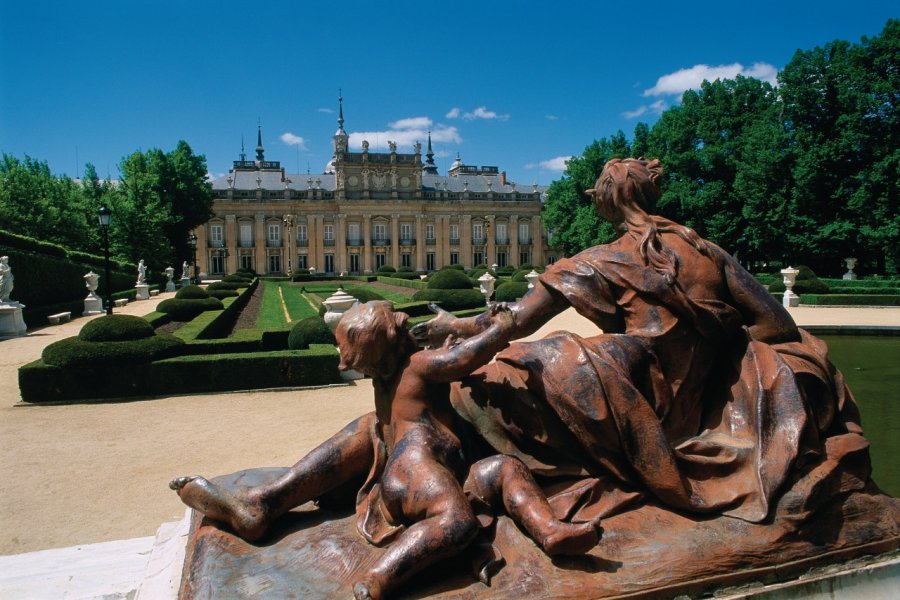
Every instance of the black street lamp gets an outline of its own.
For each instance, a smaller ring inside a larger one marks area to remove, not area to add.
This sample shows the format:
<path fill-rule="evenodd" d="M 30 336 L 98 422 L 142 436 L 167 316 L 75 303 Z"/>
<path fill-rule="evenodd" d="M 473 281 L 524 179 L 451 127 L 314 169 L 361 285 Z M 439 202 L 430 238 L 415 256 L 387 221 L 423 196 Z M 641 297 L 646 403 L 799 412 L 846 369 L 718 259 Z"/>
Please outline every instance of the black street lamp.
<path fill-rule="evenodd" d="M 113 315 L 113 304 L 112 299 L 109 254 L 109 244 L 108 231 L 111 219 L 111 211 L 105 204 L 98 210 L 98 218 L 101 230 L 104 249 L 105 279 L 106 287 L 106 296 L 105 300 L 106 306 L 106 315 Z"/>
<path fill-rule="evenodd" d="M 192 258 L 193 274 L 194 276 L 191 281 L 195 284 L 199 284 L 200 282 L 198 270 L 198 266 L 196 261 L 197 251 L 197 236 L 192 232 L 189 237 L 189 244 L 192 250 Z"/>

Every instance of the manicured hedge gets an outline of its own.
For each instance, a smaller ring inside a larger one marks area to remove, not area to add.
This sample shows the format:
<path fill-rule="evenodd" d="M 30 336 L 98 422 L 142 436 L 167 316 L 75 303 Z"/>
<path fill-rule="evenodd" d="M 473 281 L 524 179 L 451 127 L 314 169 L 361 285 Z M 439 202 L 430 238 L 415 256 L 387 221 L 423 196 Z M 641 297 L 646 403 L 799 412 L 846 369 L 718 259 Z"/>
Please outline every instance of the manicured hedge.
<path fill-rule="evenodd" d="M 859 306 L 900 306 L 900 295 L 880 295 L 870 294 L 862 295 L 840 294 L 800 294 L 800 303 L 811 305 L 836 305 Z"/>
<path fill-rule="evenodd" d="M 209 295 L 205 289 L 197 285 L 189 285 L 181 288 L 175 293 L 175 298 L 184 300 L 203 299 L 209 298 Z"/>
<path fill-rule="evenodd" d="M 214 290 L 209 290 L 208 293 L 210 297 L 216 298 L 220 300 L 227 298 L 238 297 L 239 293 L 235 290 L 216 289 Z"/>
<path fill-rule="evenodd" d="M 75 401 L 90 399 L 114 399 L 139 396 L 169 395 L 175 393 L 196 393 L 334 384 L 341 381 L 338 369 L 339 356 L 335 348 L 329 345 L 316 345 L 307 350 L 183 356 L 146 363 L 126 364 L 94 363 L 72 367 L 62 367 L 46 364 L 41 360 L 22 366 L 19 370 L 19 384 L 23 400 L 30 403 Z"/>
<path fill-rule="evenodd" d="M 432 274 L 428 279 L 427 286 L 429 290 L 465 290 L 473 288 L 469 279 L 463 272 L 453 269 L 443 269 Z"/>
<path fill-rule="evenodd" d="M 312 344 L 329 344 L 333 345 L 336 343 L 334 335 L 330 328 L 321 317 L 316 316 L 304 319 L 295 324 L 291 329 L 288 339 L 288 348 L 294 350 L 306 349 Z"/>
<path fill-rule="evenodd" d="M 388 275 L 396 273 L 397 271 L 395 268 L 389 265 L 383 265 L 376 270 L 376 274 L 381 274 Z"/>
<path fill-rule="evenodd" d="M 174 321 L 178 321 L 183 322 L 190 321 L 205 311 L 221 310 L 224 308 L 221 300 L 210 297 L 203 299 L 185 299 L 173 298 L 162 301 L 157 307 L 157 311 L 168 313 Z"/>
<path fill-rule="evenodd" d="M 410 316 L 410 318 L 418 317 L 428 315 L 433 315 L 428 306 L 430 302 L 423 300 L 421 301 L 416 301 L 405 303 L 394 304 L 394 310 L 398 312 L 404 312 Z"/>
<path fill-rule="evenodd" d="M 403 279 L 395 277 L 378 276 L 376 281 L 383 283 L 400 287 L 405 287 L 419 290 L 428 288 L 427 282 L 417 279 Z"/>
<path fill-rule="evenodd" d="M 467 289 L 456 289 L 452 290 L 432 289 L 421 290 L 413 296 L 413 300 L 418 301 L 428 301 L 437 303 L 446 310 L 451 311 L 473 308 L 485 305 L 485 299 L 481 292 L 470 287 Z"/>
<path fill-rule="evenodd" d="M 85 324 L 78 334 L 78 338 L 87 342 L 105 342 L 138 340 L 154 336 L 153 326 L 146 320 L 137 316 L 112 314 L 114 315 L 104 315 Z"/>
<path fill-rule="evenodd" d="M 516 282 L 510 281 L 501 284 L 496 289 L 494 295 L 494 300 L 498 302 L 513 302 L 523 297 L 528 290 L 528 286 L 527 282 Z"/>
<path fill-rule="evenodd" d="M 219 290 L 224 290 L 235 291 L 242 288 L 248 287 L 248 283 L 244 281 L 238 282 L 230 282 L 221 281 L 217 282 L 213 282 L 207 286 L 206 291 L 209 292 Z"/>
<path fill-rule="evenodd" d="M 67 338 L 46 346 L 42 353 L 42 359 L 46 364 L 61 367 L 76 367 L 106 364 L 134 364 L 175 355 L 185 342 L 169 334 L 160 334 L 137 340 L 96 342 L 85 341 L 77 337 Z"/>

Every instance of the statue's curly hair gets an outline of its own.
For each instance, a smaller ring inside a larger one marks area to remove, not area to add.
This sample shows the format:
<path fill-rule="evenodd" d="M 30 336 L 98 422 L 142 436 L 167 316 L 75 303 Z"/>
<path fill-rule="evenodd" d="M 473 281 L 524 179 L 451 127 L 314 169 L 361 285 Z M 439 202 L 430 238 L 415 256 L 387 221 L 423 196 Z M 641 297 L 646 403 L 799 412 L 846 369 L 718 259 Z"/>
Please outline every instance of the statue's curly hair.
<path fill-rule="evenodd" d="M 659 182 L 664 172 L 659 160 L 646 160 L 642 158 L 611 159 L 605 165 L 596 183 L 594 190 L 589 190 L 597 207 L 627 206 L 635 210 L 626 212 L 625 224 L 628 234 L 639 239 L 639 251 L 644 263 L 663 275 L 669 284 L 673 284 L 677 275 L 677 261 L 675 255 L 661 240 L 659 233 L 671 232 L 676 234 L 703 254 L 708 255 L 706 244 L 691 228 L 680 225 L 660 216 L 651 214 L 661 194 Z"/>

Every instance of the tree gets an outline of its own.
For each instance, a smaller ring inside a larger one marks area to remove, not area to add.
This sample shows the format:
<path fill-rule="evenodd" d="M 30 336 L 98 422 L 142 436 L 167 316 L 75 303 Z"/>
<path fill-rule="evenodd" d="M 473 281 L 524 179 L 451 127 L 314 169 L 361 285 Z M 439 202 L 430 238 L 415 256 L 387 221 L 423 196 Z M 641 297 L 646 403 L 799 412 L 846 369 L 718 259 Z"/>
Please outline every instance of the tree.
<path fill-rule="evenodd" d="M 612 158 L 624 158 L 631 155 L 632 147 L 620 130 L 609 139 L 602 138 L 587 146 L 581 156 L 571 158 L 568 162 L 563 177 L 550 185 L 544 206 L 543 219 L 550 233 L 550 244 L 570 255 L 597 244 L 610 242 L 618 236 L 615 229 L 597 214 L 590 199 L 583 192 L 593 187 L 605 163 Z M 635 131 L 635 138 L 646 139 L 646 125 L 638 124 Z"/>

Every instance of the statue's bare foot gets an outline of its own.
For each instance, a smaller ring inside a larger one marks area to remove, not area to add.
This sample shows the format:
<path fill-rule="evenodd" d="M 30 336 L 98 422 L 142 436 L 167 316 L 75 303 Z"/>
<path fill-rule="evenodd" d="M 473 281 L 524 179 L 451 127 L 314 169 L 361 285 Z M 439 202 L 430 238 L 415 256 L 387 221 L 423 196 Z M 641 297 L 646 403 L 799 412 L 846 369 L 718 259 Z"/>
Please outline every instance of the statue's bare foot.
<path fill-rule="evenodd" d="M 185 504 L 211 518 L 229 524 L 237 535 L 248 541 L 255 541 L 265 533 L 267 522 L 260 502 L 242 494 L 231 493 L 202 477 L 196 476 L 183 476 L 172 480 L 169 484 L 170 488 L 176 491 Z"/>
<path fill-rule="evenodd" d="M 550 526 L 541 540 L 541 545 L 546 553 L 551 556 L 562 555 L 575 555 L 584 554 L 596 546 L 600 538 L 600 529 L 599 520 L 579 523 L 558 522 Z"/>

